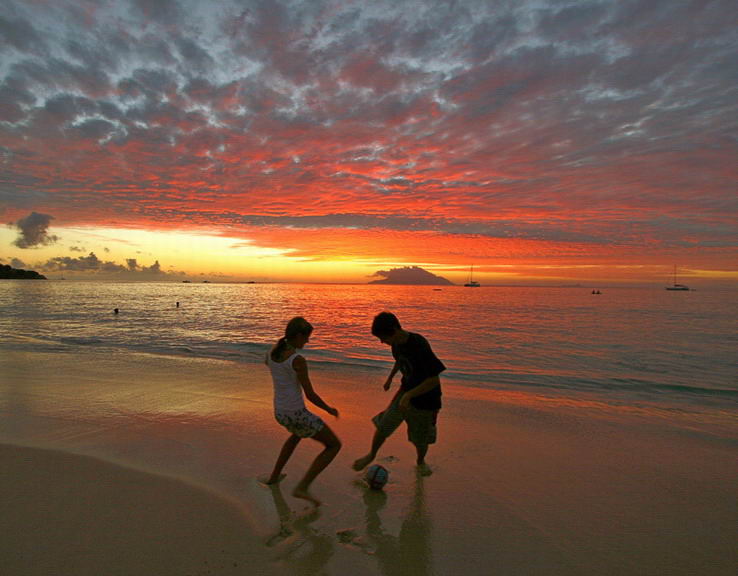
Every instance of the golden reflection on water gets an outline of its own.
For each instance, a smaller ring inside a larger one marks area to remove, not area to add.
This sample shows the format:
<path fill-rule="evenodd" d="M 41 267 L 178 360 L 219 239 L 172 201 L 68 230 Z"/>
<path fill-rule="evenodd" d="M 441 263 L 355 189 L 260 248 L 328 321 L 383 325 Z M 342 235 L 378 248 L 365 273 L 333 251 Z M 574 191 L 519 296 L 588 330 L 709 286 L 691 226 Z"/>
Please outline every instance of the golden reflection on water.
<path fill-rule="evenodd" d="M 615 398 L 615 404 L 670 403 L 677 396 L 683 403 L 720 404 L 722 391 L 736 392 L 734 355 L 738 302 L 734 293 L 698 292 L 675 295 L 648 289 L 610 289 L 598 297 L 578 288 L 521 288 L 487 287 L 471 290 L 460 287 L 292 284 L 60 283 L 0 285 L 0 330 L 9 335 L 2 347 L 86 355 L 87 351 L 123 355 L 135 352 L 257 363 L 282 332 L 287 321 L 298 314 L 307 317 L 316 329 L 305 352 L 312 366 L 330 363 L 372 379 L 386 372 L 392 361 L 389 349 L 370 334 L 371 318 L 382 309 L 396 312 L 405 328 L 424 334 L 448 368 L 444 378 L 469 387 L 559 395 L 580 402 L 598 395 Z M 152 395 L 150 410 L 183 412 L 187 407 L 180 405 L 164 382 L 158 399 Z M 226 412 L 217 397 L 231 393 L 221 389 L 212 398 L 203 393 L 190 401 L 193 412 Z M 137 398 L 126 398 L 123 390 L 110 392 L 133 404 Z M 695 395 L 680 396 L 682 390 Z"/>

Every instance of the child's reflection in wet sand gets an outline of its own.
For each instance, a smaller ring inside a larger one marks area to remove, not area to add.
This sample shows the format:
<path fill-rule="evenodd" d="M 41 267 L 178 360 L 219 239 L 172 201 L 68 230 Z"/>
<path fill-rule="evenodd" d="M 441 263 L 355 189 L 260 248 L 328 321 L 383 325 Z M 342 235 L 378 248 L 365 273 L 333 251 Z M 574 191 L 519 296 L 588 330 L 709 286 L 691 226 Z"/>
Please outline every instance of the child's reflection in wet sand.
<path fill-rule="evenodd" d="M 402 523 L 398 537 L 384 532 L 379 512 L 385 507 L 388 497 L 384 491 L 365 489 L 364 502 L 366 506 L 366 533 L 371 543 L 382 574 L 386 576 L 420 576 L 432 574 L 432 561 L 430 545 L 431 523 L 425 508 L 424 487 L 424 477 L 418 473 L 416 477 L 414 494 L 408 511 Z"/>
<path fill-rule="evenodd" d="M 305 515 L 297 515 L 292 512 L 282 493 L 280 484 L 269 485 L 279 520 L 279 530 L 265 541 L 266 545 L 276 551 L 274 558 L 275 562 L 288 561 L 295 574 L 309 574 L 320 573 L 333 555 L 334 551 L 334 543 L 331 536 L 319 533 L 310 525 L 321 517 L 321 508 L 312 507 Z"/>

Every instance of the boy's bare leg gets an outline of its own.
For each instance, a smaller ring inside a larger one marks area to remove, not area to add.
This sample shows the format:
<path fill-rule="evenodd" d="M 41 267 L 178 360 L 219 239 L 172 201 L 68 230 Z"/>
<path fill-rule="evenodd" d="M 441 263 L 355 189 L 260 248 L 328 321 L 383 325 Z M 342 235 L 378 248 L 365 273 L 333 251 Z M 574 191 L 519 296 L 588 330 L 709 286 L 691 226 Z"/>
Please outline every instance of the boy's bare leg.
<path fill-rule="evenodd" d="M 380 434 L 379 430 L 375 430 L 370 451 L 368 454 L 356 460 L 352 467 L 354 470 L 359 471 L 363 469 L 371 463 L 376 456 L 379 449 L 385 441 L 386 437 Z"/>
<path fill-rule="evenodd" d="M 416 449 L 417 457 L 416 466 L 417 464 L 417 472 L 422 476 L 428 476 L 432 474 L 431 468 L 426 464 L 425 459 L 428 449 L 428 445 L 415 445 Z"/>

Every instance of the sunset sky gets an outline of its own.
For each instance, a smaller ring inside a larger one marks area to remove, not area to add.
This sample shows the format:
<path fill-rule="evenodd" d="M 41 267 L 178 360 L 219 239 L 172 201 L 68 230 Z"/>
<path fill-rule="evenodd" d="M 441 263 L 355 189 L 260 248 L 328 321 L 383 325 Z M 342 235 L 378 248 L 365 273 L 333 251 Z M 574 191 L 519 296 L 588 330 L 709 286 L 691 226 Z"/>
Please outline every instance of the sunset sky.
<path fill-rule="evenodd" d="M 681 280 L 691 284 L 738 284 L 738 4 L 734 1 L 655 0 L 367 1 L 3 0 L 0 29 L 0 263 L 38 270 L 51 278 L 256 280 L 368 282 L 376 271 L 416 265 L 461 284 L 472 265 L 481 283 L 666 283 L 677 264 Z"/>

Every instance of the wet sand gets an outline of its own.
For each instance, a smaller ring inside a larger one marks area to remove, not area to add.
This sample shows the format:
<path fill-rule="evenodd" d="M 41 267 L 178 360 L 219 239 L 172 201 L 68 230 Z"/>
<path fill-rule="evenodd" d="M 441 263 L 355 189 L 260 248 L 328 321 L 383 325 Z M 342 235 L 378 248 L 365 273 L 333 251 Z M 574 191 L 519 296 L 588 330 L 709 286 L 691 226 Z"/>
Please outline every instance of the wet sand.
<path fill-rule="evenodd" d="M 376 373 L 312 366 L 316 389 L 342 412 L 340 419 L 325 418 L 343 441 L 343 451 L 313 486 L 325 505 L 316 510 L 289 494 L 318 450 L 316 443 L 303 441 L 285 470 L 287 477 L 277 488 L 263 487 L 256 478 L 268 472 L 286 435 L 272 419 L 270 382 L 264 366 L 156 356 L 17 352 L 0 360 L 0 462 L 3 500 L 0 524 L 0 562 L 14 574 L 401 574 L 412 575 L 447 574 L 675 574 L 734 575 L 738 562 L 733 533 L 738 522 L 738 429 L 717 436 L 646 415 L 575 402 L 554 402 L 523 394 L 495 393 L 445 384 L 438 443 L 429 450 L 430 478 L 415 474 L 413 452 L 401 429 L 384 447 L 378 460 L 390 470 L 390 481 L 382 492 L 370 491 L 349 465 L 367 450 L 372 430 L 368 419 L 389 400 Z"/>
<path fill-rule="evenodd" d="M 0 444 L 0 489 L 2 504 L 0 551 L 4 573 L 18 575 L 122 575 L 243 574 L 246 567 L 257 573 L 272 573 L 272 569 L 264 558 L 248 520 L 236 506 L 219 496 L 170 478 L 118 466 L 93 458 L 55 451 Z"/>

